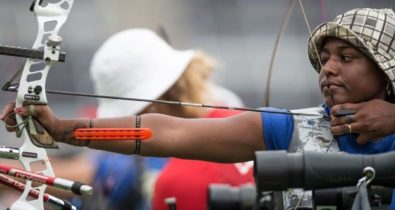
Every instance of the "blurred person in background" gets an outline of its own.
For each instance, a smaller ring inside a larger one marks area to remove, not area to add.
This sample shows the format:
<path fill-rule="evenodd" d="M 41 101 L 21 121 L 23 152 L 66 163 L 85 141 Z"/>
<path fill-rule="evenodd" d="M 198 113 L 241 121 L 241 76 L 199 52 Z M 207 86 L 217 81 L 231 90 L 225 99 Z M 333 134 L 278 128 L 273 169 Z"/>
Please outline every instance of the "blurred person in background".
<path fill-rule="evenodd" d="M 213 84 L 210 80 L 215 64 L 214 60 L 201 51 L 189 50 L 175 50 L 154 32 L 147 29 L 129 29 L 115 34 L 105 41 L 95 54 L 91 64 L 91 77 L 94 83 L 96 93 L 102 95 L 192 102 L 199 103 L 243 106 L 241 99 L 226 88 Z M 118 154 L 102 153 L 97 160 L 98 168 L 93 182 L 94 186 L 102 192 L 108 203 L 106 209 L 140 209 L 149 207 L 151 205 L 141 205 L 145 202 L 150 203 L 153 194 L 153 209 L 168 209 L 164 200 L 169 197 L 176 197 L 179 209 L 198 210 L 204 210 L 206 206 L 208 184 L 213 183 L 226 183 L 236 186 L 247 183 L 253 183 L 252 163 L 222 164 L 200 161 L 185 160 L 172 158 L 161 173 L 162 168 L 168 159 L 163 158 L 142 158 Z M 153 103 L 138 103 L 129 101 L 100 99 L 96 117 L 113 117 L 149 113 L 161 113 L 179 117 L 191 118 L 204 117 L 225 117 L 240 113 L 236 111 L 208 109 Z M 156 178 L 160 172 L 159 178 L 155 185 Z M 98 208 L 104 203 L 94 206 Z"/>

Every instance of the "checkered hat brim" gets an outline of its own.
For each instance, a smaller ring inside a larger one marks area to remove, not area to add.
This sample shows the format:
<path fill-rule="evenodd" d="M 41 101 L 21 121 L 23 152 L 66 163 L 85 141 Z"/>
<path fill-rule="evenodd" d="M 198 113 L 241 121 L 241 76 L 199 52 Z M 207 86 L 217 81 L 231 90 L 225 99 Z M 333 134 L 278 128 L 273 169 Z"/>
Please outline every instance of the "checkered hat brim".
<path fill-rule="evenodd" d="M 375 61 L 391 82 L 394 93 L 395 91 L 395 15 L 393 11 L 389 9 L 374 9 L 365 8 L 361 9 L 354 9 L 336 17 L 334 21 L 320 24 L 313 32 L 309 40 L 308 47 L 309 60 L 318 73 L 321 68 L 319 61 L 319 52 L 322 48 L 323 42 L 326 37 L 334 37 L 339 38 L 351 44 L 361 51 L 370 58 Z"/>

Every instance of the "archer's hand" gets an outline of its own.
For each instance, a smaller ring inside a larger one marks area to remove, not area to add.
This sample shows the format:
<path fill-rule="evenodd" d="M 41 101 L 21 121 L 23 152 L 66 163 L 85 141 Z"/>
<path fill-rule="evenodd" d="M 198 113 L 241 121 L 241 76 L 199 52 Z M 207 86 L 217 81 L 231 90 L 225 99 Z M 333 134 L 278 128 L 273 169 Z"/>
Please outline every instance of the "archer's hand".
<path fill-rule="evenodd" d="M 349 103 L 336 105 L 332 107 L 331 112 L 331 130 L 332 134 L 336 136 L 350 133 L 350 127 L 352 132 L 358 134 L 357 141 L 359 144 L 363 144 L 369 141 L 373 140 L 377 140 L 388 135 L 395 133 L 395 104 L 390 103 L 383 100 L 375 99 L 367 102 L 357 103 Z M 334 114 L 338 110 L 343 110 L 348 109 L 354 110 L 357 112 L 352 116 L 340 116 L 336 117 Z"/>
<path fill-rule="evenodd" d="M 13 132 L 17 129 L 14 127 L 17 124 L 15 114 L 19 115 L 25 118 L 30 115 L 34 118 L 49 132 L 52 137 L 56 136 L 56 127 L 59 123 L 59 120 L 55 116 L 50 108 L 46 105 L 26 105 L 22 107 L 15 107 L 15 103 L 10 103 L 4 107 L 0 116 L 0 119 L 4 121 L 8 126 L 6 127 L 9 132 Z"/>
<path fill-rule="evenodd" d="M 15 127 L 9 127 L 17 124 L 15 117 L 12 113 L 14 112 L 24 118 L 28 117 L 30 115 L 34 118 L 39 122 L 55 141 L 70 144 L 76 146 L 86 146 L 90 141 L 82 141 L 74 139 L 73 130 L 80 128 L 85 128 L 89 126 L 89 120 L 85 119 L 61 120 L 57 118 L 50 108 L 46 105 L 26 105 L 22 107 L 15 107 L 15 103 L 11 103 L 6 105 L 2 112 L 0 116 L 0 120 L 4 120 L 7 125 L 7 131 L 13 132 L 16 130 Z"/>

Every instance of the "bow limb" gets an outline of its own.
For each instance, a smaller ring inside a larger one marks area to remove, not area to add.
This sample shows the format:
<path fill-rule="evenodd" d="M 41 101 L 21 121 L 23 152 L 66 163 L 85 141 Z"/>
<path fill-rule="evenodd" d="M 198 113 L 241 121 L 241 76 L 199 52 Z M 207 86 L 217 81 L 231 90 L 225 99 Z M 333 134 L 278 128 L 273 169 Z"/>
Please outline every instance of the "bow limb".
<path fill-rule="evenodd" d="M 289 21 L 289 18 L 292 13 L 294 7 L 297 0 L 291 0 L 287 10 L 286 15 L 276 36 L 276 39 L 274 47 L 272 53 L 269 66 L 268 73 L 266 80 L 264 94 L 263 104 L 264 108 L 269 106 L 270 92 L 271 80 L 273 68 L 277 52 L 278 47 L 282 36 L 286 28 Z"/>
<path fill-rule="evenodd" d="M 73 0 L 62 0 L 57 3 L 49 3 L 45 6 L 42 6 L 42 1 L 34 0 L 30 9 L 36 16 L 38 23 L 38 33 L 32 49 L 39 49 L 44 51 L 44 60 L 27 59 L 23 69 L 19 85 L 16 101 L 16 107 L 20 107 L 26 103 L 31 104 L 47 104 L 47 100 L 45 86 L 47 75 L 53 64 L 56 63 L 60 53 L 59 48 L 61 38 L 57 35 L 59 30 L 66 20 L 73 4 Z M 27 121 L 17 114 L 16 119 L 23 143 L 20 149 L 19 159 L 25 170 L 40 173 L 47 176 L 54 176 L 54 172 L 50 163 L 45 149 L 37 146 L 34 142 L 34 138 L 35 132 L 39 133 L 42 132 L 35 122 L 30 119 Z M 44 210 L 44 206 L 43 202 L 44 192 L 47 186 L 43 184 L 34 188 L 31 181 L 27 181 L 25 189 L 21 196 L 10 208 L 10 210 Z M 29 194 L 32 191 L 38 191 L 38 195 L 37 199 L 28 198 Z M 41 163 L 43 168 L 36 169 L 31 166 L 36 163 Z"/>
<path fill-rule="evenodd" d="M 289 20 L 290 17 L 295 6 L 296 2 L 298 2 L 300 8 L 307 28 L 309 33 L 309 37 L 312 33 L 312 31 L 306 14 L 302 3 L 302 0 L 290 0 L 290 2 L 287 10 L 286 15 L 276 36 L 276 39 L 274 47 L 272 53 L 268 70 L 268 74 L 266 80 L 264 93 L 263 106 L 267 107 L 268 105 L 269 107 L 270 92 L 271 80 L 273 69 L 274 64 L 277 52 L 281 38 L 288 24 Z M 326 16 L 324 13 L 324 0 L 320 0 L 320 4 L 321 20 L 324 21 L 326 20 Z M 315 53 L 319 54 L 318 53 L 318 50 L 315 46 Z M 319 61 L 320 65 L 322 66 L 320 59 Z"/>

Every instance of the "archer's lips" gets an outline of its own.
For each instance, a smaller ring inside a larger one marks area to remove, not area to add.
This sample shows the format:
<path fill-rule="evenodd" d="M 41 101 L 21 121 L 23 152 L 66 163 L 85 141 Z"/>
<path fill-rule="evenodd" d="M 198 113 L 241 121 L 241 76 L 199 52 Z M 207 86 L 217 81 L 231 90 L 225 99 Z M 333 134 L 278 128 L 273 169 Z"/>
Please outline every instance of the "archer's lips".
<path fill-rule="evenodd" d="M 330 81 L 324 80 L 320 82 L 320 86 L 322 91 L 324 88 L 339 87 L 341 86 L 340 84 L 334 81 L 328 80 Z"/>

